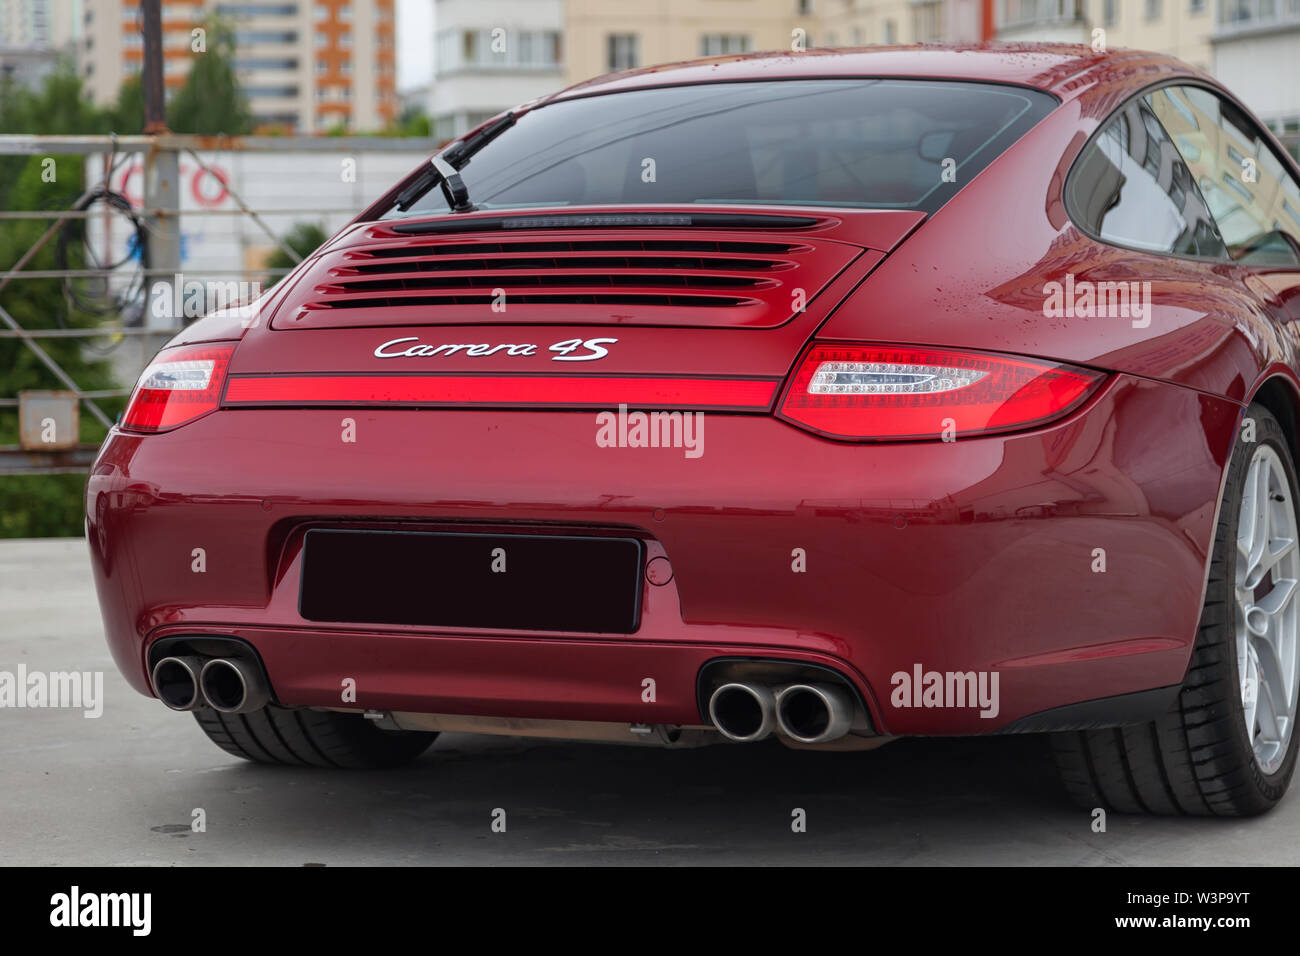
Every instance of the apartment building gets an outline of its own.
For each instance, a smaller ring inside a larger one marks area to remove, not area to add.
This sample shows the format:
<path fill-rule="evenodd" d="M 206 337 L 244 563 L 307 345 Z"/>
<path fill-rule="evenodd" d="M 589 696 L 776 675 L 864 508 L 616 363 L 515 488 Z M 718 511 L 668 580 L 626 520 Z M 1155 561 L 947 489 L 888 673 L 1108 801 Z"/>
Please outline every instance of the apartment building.
<path fill-rule="evenodd" d="M 696 58 L 757 51 L 808 48 L 979 41 L 983 33 L 981 0 L 433 0 L 436 19 L 434 83 L 418 98 L 428 104 L 438 138 L 454 137 L 503 109 L 607 72 Z M 994 39 L 1007 42 L 1037 41 L 1091 44 L 1101 39 L 1108 49 L 1139 48 L 1173 55 L 1220 78 L 1296 148 L 1300 141 L 1300 0 L 994 0 Z"/>
<path fill-rule="evenodd" d="M 314 134 L 340 128 L 355 131 L 377 130 L 398 115 L 394 0 L 271 0 L 168 2 L 162 3 L 164 82 L 169 93 L 182 85 L 193 60 L 194 30 L 214 14 L 232 27 L 236 46 L 234 69 L 248 99 L 255 127 Z M 143 38 L 141 33 L 139 0 L 82 0 L 84 24 L 78 50 L 79 69 L 96 102 L 112 103 L 125 77 L 143 68 Z"/>
<path fill-rule="evenodd" d="M 828 47 L 851 47 L 942 42 L 977 42 L 981 37 L 980 0 L 821 0 L 811 7 L 817 23 L 817 45 Z"/>
<path fill-rule="evenodd" d="M 569 48 L 564 70 L 569 84 L 614 70 L 678 61 L 699 57 L 791 48 L 796 27 L 813 33 L 812 3 L 794 0 L 566 0 L 566 36 Z"/>
<path fill-rule="evenodd" d="M 1212 37 L 1213 73 L 1247 103 L 1275 132 L 1283 134 L 1292 152 L 1300 155 L 1300 0 L 1219 0 Z"/>
<path fill-rule="evenodd" d="M 76 13 L 77 0 L 0 0 L 0 77 L 21 85 L 35 86 L 58 65 L 60 58 L 73 55 L 77 22 Z"/>
<path fill-rule="evenodd" d="M 497 113 L 563 87 L 567 39 L 564 34 L 564 0 L 434 0 L 433 76 L 426 103 L 434 137 L 446 140 L 460 135 Z"/>
<path fill-rule="evenodd" d="M 1107 49 L 1123 47 L 1150 50 L 1175 56 L 1206 71 L 1212 70 L 1211 37 L 1215 28 L 1213 8 L 1217 0 L 997 0 L 997 39 L 1011 41 L 1047 41 L 1092 44 L 1097 28 L 1105 31 L 1101 36 Z"/>

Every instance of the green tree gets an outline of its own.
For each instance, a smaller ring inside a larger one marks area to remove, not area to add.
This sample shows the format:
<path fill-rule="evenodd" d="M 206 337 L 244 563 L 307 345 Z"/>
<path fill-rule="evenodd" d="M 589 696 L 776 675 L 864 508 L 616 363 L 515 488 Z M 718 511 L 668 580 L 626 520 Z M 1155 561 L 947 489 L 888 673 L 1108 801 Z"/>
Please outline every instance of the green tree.
<path fill-rule="evenodd" d="M 0 81 L 0 131 L 42 134 L 87 134 L 108 132 L 112 127 L 109 117 L 86 98 L 81 80 L 67 63 L 34 90 Z M 0 476 L 0 538 L 81 534 L 85 475 Z M 0 161 L 0 208 L 16 211 L 67 209 L 85 189 L 83 156 L 1 156 Z M 91 327 L 94 318 L 69 308 L 58 279 L 13 278 L 0 292 L 0 304 L 23 328 L 48 329 L 61 322 L 70 327 Z M 64 387 L 27 346 L 16 339 L 0 339 L 0 396 L 13 399 L 20 390 Z M 82 339 L 41 339 L 42 346 L 82 389 L 118 389 L 105 360 L 87 359 Z M 11 269 L 45 232 L 52 220 L 0 220 L 0 273 Z M 16 409 L 0 407 L 0 444 L 17 444 L 19 432 Z M 104 437 L 104 428 L 83 409 L 80 440 L 95 443 Z M 53 237 L 26 266 L 27 270 L 55 269 Z M 70 268 L 83 267 L 79 243 L 70 243 Z M 99 402 L 111 419 L 125 404 L 120 399 Z M 76 220 L 69 228 L 81 235 L 85 223 Z"/>
<path fill-rule="evenodd" d="M 281 241 L 295 252 L 302 258 L 306 258 L 330 237 L 318 223 L 298 222 L 286 234 L 281 237 Z M 277 247 L 267 260 L 265 265 L 269 269 L 290 269 L 297 264 L 283 249 Z M 274 272 L 267 277 L 266 288 L 273 286 L 286 273 Z"/>
<path fill-rule="evenodd" d="M 125 79 L 120 89 L 116 103 L 107 113 L 110 130 L 121 135 L 137 135 L 143 132 L 144 122 L 144 100 L 142 82 L 140 74 L 133 74 Z"/>
<path fill-rule="evenodd" d="M 429 138 L 432 134 L 431 121 L 428 115 L 419 106 L 410 106 L 403 111 L 400 116 L 386 126 L 382 134 L 388 136 Z"/>
<path fill-rule="evenodd" d="M 82 534 L 84 475 L 0 476 L 0 537 L 76 536 Z M 82 157 L 25 157 L 24 165 L 8 192 L 6 208 L 21 210 L 68 208 L 83 191 Z M 0 304 L 25 329 L 53 328 L 60 318 L 68 327 L 87 328 L 93 326 L 95 318 L 70 309 L 62 293 L 60 280 L 15 278 L 0 293 Z M 14 398 L 20 390 L 65 388 L 26 345 L 15 339 L 0 339 L 0 396 Z M 40 344 L 83 390 L 117 389 L 107 361 L 86 359 L 83 343 L 87 340 L 56 338 L 40 340 Z M 38 240 L 50 223 L 42 220 L 9 220 L 0 227 L 0 271 L 7 271 Z M 16 444 L 19 430 L 15 409 L 3 409 L 0 415 L 0 444 Z M 97 443 L 106 434 L 102 425 L 82 409 L 80 440 Z M 54 269 L 53 239 L 26 265 L 29 270 Z M 120 399 L 99 402 L 112 419 L 125 403 Z M 70 266 L 78 269 L 86 264 L 77 254 L 79 244 L 73 243 Z M 80 232 L 84 224 L 77 222 L 70 227 Z"/>
<path fill-rule="evenodd" d="M 220 19 L 210 19 L 205 24 L 206 50 L 191 54 L 191 68 L 184 84 L 167 106 L 167 124 L 174 133 L 243 135 L 250 131 L 251 119 L 248 103 L 235 75 L 234 64 L 235 41 L 233 31 Z"/>

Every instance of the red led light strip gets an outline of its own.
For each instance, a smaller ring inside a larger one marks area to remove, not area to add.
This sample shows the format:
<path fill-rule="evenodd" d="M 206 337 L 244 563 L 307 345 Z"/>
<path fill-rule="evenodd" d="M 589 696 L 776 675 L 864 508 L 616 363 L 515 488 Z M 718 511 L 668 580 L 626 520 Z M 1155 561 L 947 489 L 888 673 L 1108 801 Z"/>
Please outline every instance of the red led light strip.
<path fill-rule="evenodd" d="M 534 407 L 589 407 L 612 408 L 621 405 L 676 409 L 697 408 L 757 411 L 769 411 L 780 382 L 774 379 L 705 378 L 621 376 L 447 375 L 295 375 L 230 377 L 222 403 L 226 407 L 251 406 L 336 406 L 369 405 Z"/>

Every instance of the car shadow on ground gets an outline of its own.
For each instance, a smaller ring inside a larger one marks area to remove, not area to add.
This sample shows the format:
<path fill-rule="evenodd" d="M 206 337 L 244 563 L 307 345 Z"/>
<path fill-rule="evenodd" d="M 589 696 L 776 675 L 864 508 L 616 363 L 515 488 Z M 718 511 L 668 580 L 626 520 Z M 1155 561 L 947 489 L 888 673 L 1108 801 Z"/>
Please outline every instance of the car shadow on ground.
<path fill-rule="evenodd" d="M 223 768 L 219 789 L 237 800 L 241 835 L 301 853 L 303 847 L 329 848 L 320 862 L 360 862 L 372 856 L 396 862 L 626 862 L 691 863 L 744 861 L 758 856 L 780 862 L 985 862 L 1043 827 L 1089 833 L 1089 815 L 1069 804 L 1054 776 L 1046 739 L 1031 736 L 901 740 L 874 751 L 837 753 L 788 750 L 777 741 L 677 750 L 447 734 L 414 765 L 373 773 L 239 765 Z M 229 820 L 234 806 L 217 812 Z"/>

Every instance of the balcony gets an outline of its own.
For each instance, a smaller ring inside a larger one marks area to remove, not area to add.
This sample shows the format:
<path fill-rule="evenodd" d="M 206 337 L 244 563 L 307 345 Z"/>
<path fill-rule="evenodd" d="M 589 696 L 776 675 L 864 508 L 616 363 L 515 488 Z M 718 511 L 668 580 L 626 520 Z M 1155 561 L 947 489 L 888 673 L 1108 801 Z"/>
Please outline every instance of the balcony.
<path fill-rule="evenodd" d="M 1082 43 L 1089 41 L 1089 31 L 1085 13 L 1084 0 L 998 0 L 997 9 L 998 38 L 1006 40 Z"/>
<path fill-rule="evenodd" d="M 1300 29 L 1300 0 L 1219 0 L 1217 7 L 1216 28 L 1213 38 L 1214 42 L 1255 34 Z"/>

